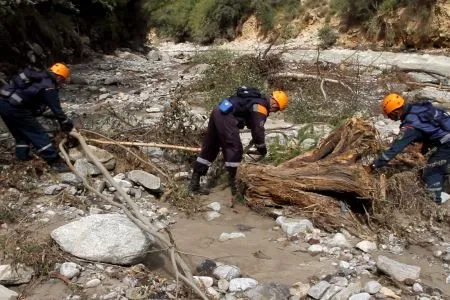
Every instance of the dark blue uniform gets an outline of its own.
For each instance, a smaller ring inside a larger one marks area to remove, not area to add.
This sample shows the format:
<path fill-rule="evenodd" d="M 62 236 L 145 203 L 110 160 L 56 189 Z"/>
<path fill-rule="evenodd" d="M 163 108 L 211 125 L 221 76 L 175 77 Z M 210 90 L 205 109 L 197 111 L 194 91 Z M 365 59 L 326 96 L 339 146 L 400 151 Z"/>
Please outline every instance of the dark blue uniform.
<path fill-rule="evenodd" d="M 0 115 L 4 122 L 15 139 L 16 143 L 16 157 L 20 160 L 25 160 L 29 159 L 30 145 L 34 146 L 36 150 L 47 162 L 51 164 L 59 160 L 59 155 L 42 125 L 37 121 L 36 116 L 43 112 L 46 107 L 50 108 L 56 118 L 64 131 L 70 131 L 73 127 L 72 123 L 65 115 L 60 105 L 58 87 L 55 79 L 48 72 L 48 76 L 38 82 L 27 84 L 26 90 L 18 88 L 7 97 L 0 97 Z M 2 91 L 6 91 L 9 89 L 3 88 Z M 19 95 L 19 97 L 11 97 L 14 95 Z M 6 88 L 11 88 L 7 84 Z M 32 92 L 27 92 L 27 90 L 32 90 Z M 17 99 L 22 100 L 17 103 Z"/>
<path fill-rule="evenodd" d="M 415 142 L 420 142 L 424 144 L 424 148 L 431 149 L 429 153 L 428 161 L 423 173 L 423 179 L 429 191 L 432 192 L 437 203 L 441 203 L 441 194 L 450 158 L 450 132 L 444 129 L 446 127 L 444 123 L 438 122 L 438 113 L 442 115 L 442 111 L 436 109 L 428 102 L 419 104 L 407 105 L 405 108 L 405 112 L 401 119 L 400 132 L 399 136 L 389 149 L 382 153 L 373 163 L 373 167 L 377 168 L 385 166 L 392 159 L 409 145 Z"/>

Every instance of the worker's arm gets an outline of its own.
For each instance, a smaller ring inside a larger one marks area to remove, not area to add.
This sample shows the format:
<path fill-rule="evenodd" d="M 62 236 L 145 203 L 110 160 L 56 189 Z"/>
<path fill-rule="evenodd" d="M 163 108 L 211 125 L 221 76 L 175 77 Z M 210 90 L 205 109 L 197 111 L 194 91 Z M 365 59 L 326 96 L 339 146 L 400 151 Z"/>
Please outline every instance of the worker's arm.
<path fill-rule="evenodd" d="M 60 103 L 59 96 L 59 90 L 52 88 L 48 88 L 42 91 L 41 90 L 43 101 L 50 109 L 53 113 L 56 120 L 57 119 L 60 124 L 62 130 L 68 132 L 73 129 L 73 124 L 71 120 L 67 117 L 62 108 Z"/>
<path fill-rule="evenodd" d="M 384 166 L 398 154 L 404 150 L 408 145 L 416 141 L 423 139 L 423 133 L 419 130 L 418 130 L 413 127 L 407 125 L 407 126 L 402 127 L 399 135 L 388 150 L 384 151 L 372 164 L 372 168 L 379 168 Z"/>
<path fill-rule="evenodd" d="M 251 116 L 247 126 L 251 129 L 252 138 L 253 142 L 258 151 L 261 155 L 265 155 L 267 152 L 267 148 L 265 142 L 265 130 L 264 126 L 268 115 L 267 109 L 262 105 L 258 104 L 254 104 L 252 110 Z"/>

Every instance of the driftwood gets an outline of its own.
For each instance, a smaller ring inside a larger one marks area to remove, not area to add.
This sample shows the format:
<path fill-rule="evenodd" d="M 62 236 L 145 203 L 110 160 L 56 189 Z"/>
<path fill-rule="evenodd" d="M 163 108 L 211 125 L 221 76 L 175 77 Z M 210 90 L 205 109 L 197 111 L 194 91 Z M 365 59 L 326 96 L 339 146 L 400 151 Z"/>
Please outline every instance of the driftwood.
<path fill-rule="evenodd" d="M 337 129 L 314 150 L 301 155 L 278 166 L 273 166 L 250 164 L 242 165 L 239 170 L 239 179 L 243 187 L 245 197 L 249 206 L 258 210 L 274 207 L 287 208 L 290 212 L 305 214 L 315 222 L 317 226 L 330 230 L 343 225 L 356 233 L 361 233 L 362 223 L 369 219 L 367 213 L 371 211 L 376 200 L 386 201 L 386 180 L 384 176 L 382 181 L 365 171 L 362 161 L 367 160 L 367 156 L 373 156 L 382 146 L 379 140 L 377 131 L 371 123 L 355 118 L 351 118 L 343 125 Z M 417 156 L 411 159 L 411 155 L 397 159 L 396 163 L 405 165 L 405 161 L 415 167 L 424 161 Z M 360 213 L 359 217 L 351 211 Z"/>

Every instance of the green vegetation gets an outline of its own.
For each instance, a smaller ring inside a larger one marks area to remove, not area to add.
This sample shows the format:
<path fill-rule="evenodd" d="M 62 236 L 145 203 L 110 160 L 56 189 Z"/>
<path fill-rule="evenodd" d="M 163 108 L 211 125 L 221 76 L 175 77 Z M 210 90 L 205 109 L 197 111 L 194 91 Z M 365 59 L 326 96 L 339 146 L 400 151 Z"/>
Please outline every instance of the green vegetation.
<path fill-rule="evenodd" d="M 326 49 L 332 46 L 336 43 L 338 37 L 336 32 L 333 30 L 329 24 L 326 24 L 325 26 L 320 29 L 318 33 L 320 41 L 321 41 L 320 47 L 324 49 Z"/>

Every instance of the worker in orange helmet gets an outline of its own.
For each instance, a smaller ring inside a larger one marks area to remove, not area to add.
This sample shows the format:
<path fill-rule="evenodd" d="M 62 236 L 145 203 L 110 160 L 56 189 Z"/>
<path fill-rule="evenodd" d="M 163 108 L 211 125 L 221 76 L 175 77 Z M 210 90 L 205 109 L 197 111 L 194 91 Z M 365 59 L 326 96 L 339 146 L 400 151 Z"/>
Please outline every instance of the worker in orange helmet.
<path fill-rule="evenodd" d="M 36 151 L 49 165 L 54 170 L 58 172 L 70 172 L 69 167 L 63 162 L 58 153 L 49 136 L 40 123 L 37 121 L 36 116 L 41 115 L 47 107 L 51 110 L 55 118 L 59 123 L 62 131 L 69 132 L 73 129 L 73 122 L 66 116 L 61 107 L 59 96 L 59 87 L 70 77 L 70 70 L 64 63 L 56 63 L 47 70 L 42 71 L 29 68 L 24 69 L 21 73 L 14 77 L 0 89 L 0 115 L 4 122 L 15 139 L 16 145 L 16 157 L 20 160 L 26 160 L 30 159 L 30 146 L 32 145 Z"/>
<path fill-rule="evenodd" d="M 411 143 L 419 142 L 423 143 L 423 150 L 427 152 L 428 160 L 423 173 L 423 178 L 428 190 L 433 194 L 435 203 L 440 204 L 447 200 L 442 197 L 443 185 L 450 159 L 450 114 L 433 106 L 430 102 L 424 101 L 413 104 L 407 104 L 404 98 L 400 94 L 392 93 L 383 98 L 382 107 L 383 112 L 389 119 L 401 122 L 399 135 L 389 149 L 384 152 L 366 168 L 370 172 L 385 165 Z"/>
<path fill-rule="evenodd" d="M 243 86 L 237 89 L 235 94 L 221 101 L 219 105 L 211 111 L 207 132 L 202 147 L 201 151 L 196 160 L 189 188 L 193 192 L 199 194 L 208 194 L 207 190 L 200 187 L 200 177 L 206 175 L 208 169 L 216 158 L 221 148 L 229 178 L 229 183 L 233 197 L 236 193 L 236 188 L 235 179 L 238 167 L 243 156 L 243 148 L 238 130 L 247 126 L 251 131 L 253 143 L 260 155 L 264 156 L 267 152 L 267 148 L 265 142 L 265 131 L 264 126 L 267 118 L 270 112 L 282 111 L 288 107 L 288 95 L 283 91 L 273 91 L 271 95 L 267 96 L 263 94 L 257 89 Z"/>

